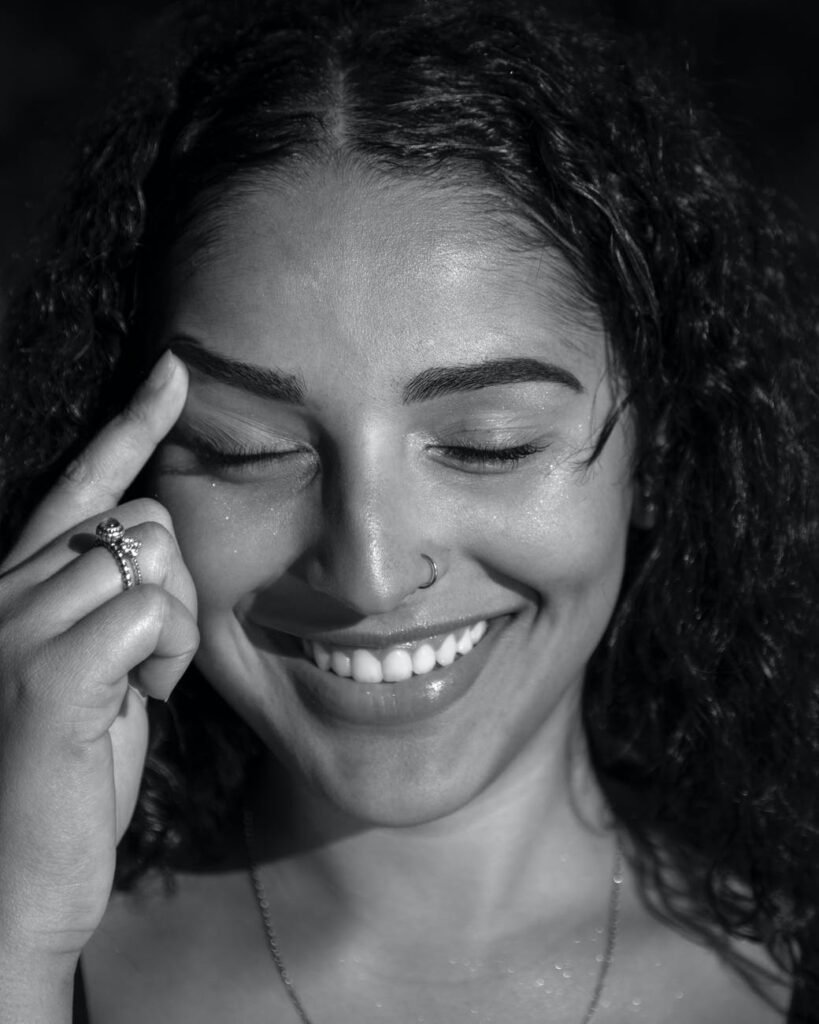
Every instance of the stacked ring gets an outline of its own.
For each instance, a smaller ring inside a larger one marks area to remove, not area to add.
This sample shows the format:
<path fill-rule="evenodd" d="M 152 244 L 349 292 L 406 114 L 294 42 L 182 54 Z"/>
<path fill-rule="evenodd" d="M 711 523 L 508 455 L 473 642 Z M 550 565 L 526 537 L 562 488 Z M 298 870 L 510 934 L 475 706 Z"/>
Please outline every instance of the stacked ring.
<path fill-rule="evenodd" d="M 121 523 L 113 518 L 106 518 L 96 526 L 96 545 L 106 548 L 115 560 L 119 569 L 123 590 L 127 590 L 142 583 L 142 578 L 137 556 L 141 546 L 141 542 L 133 537 L 127 537 Z"/>

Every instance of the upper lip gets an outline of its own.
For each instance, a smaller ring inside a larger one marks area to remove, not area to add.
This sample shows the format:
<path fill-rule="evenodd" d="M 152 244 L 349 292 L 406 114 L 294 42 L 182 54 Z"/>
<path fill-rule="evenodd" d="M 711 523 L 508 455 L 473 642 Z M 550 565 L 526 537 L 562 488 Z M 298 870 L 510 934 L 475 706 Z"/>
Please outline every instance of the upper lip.
<path fill-rule="evenodd" d="M 398 647 L 458 631 L 482 621 L 489 621 L 500 616 L 482 615 L 478 614 L 447 622 L 431 624 L 383 633 L 356 631 L 340 631 L 331 633 L 305 632 L 295 634 L 299 639 L 308 640 L 332 647 L 364 648 L 375 649 Z"/>

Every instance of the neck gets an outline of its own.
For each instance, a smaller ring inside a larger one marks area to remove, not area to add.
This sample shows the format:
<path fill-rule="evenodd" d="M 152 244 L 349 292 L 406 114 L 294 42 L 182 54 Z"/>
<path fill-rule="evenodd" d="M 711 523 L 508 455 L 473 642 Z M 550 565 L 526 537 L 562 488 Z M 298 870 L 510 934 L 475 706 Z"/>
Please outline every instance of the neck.
<path fill-rule="evenodd" d="M 261 796 L 255 805 L 257 854 L 270 885 L 272 901 L 284 900 L 280 913 L 304 914 L 304 907 L 320 908 L 322 934 L 355 927 L 373 943 L 385 943 L 392 949 L 417 942 L 420 934 L 431 956 L 472 943 L 475 956 L 495 948 L 505 936 L 566 919 L 582 920 L 585 905 L 597 925 L 612 868 L 613 842 L 603 802 L 581 743 L 553 748 L 545 758 L 543 744 L 535 738 L 513 763 L 467 805 L 441 819 L 402 828 L 390 828 L 354 821 L 305 788 L 290 789 L 287 829 L 281 830 L 281 818 Z M 276 833 L 270 823 L 275 815 Z"/>

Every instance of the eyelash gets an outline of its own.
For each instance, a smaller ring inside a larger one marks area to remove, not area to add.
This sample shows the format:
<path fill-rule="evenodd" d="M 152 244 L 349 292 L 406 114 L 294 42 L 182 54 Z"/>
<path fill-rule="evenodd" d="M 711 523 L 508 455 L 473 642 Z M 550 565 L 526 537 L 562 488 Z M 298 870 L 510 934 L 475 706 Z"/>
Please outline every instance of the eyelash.
<path fill-rule="evenodd" d="M 464 463 L 481 466 L 491 466 L 509 468 L 531 456 L 544 451 L 547 446 L 533 443 L 527 443 L 514 446 L 497 448 L 489 446 L 472 445 L 464 446 L 437 446 L 436 450 L 452 458 Z"/>
<path fill-rule="evenodd" d="M 478 467 L 512 469 L 517 464 L 532 456 L 542 452 L 549 446 L 535 443 L 525 443 L 516 446 L 496 447 L 481 445 L 447 445 L 431 446 L 437 452 L 453 460 L 469 466 Z M 299 454 L 298 450 L 278 452 L 269 450 L 238 449 L 232 450 L 220 448 L 198 439 L 195 448 L 195 454 L 205 466 L 241 469 L 251 465 L 262 465 L 267 462 L 275 462 L 294 454 Z"/>
<path fill-rule="evenodd" d="M 246 465 L 277 461 L 293 454 L 300 454 L 299 450 L 291 450 L 279 452 L 267 449 L 257 450 L 240 448 L 232 449 L 220 448 L 198 438 L 192 447 L 200 462 L 207 466 L 233 468 L 241 468 Z"/>

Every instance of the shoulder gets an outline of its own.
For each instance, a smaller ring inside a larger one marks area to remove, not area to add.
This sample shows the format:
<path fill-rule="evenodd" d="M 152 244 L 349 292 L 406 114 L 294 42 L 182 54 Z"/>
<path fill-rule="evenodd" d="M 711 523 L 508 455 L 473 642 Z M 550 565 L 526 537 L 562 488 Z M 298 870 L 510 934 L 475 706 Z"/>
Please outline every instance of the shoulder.
<path fill-rule="evenodd" d="M 259 1009 L 244 1005 L 253 986 L 248 984 L 249 976 L 269 978 L 270 966 L 259 938 L 250 889 L 244 873 L 227 873 L 218 875 L 179 875 L 171 888 L 160 878 L 148 878 L 134 892 L 113 894 L 103 921 L 83 954 L 83 970 L 90 1024 L 140 1024 L 152 1020 L 173 1020 L 175 1024 L 214 1024 L 218 1021 L 256 1019 Z"/>
<path fill-rule="evenodd" d="M 736 941 L 722 950 L 678 929 L 649 910 L 635 888 L 629 885 L 625 892 L 612 965 L 606 984 L 605 1004 L 602 1000 L 598 1024 L 613 1024 L 636 1014 L 654 1024 L 722 1024 L 739 1020 L 744 1024 L 783 1024 L 790 1019 L 788 1011 L 792 996 L 792 983 L 775 965 L 765 950 L 756 943 Z"/>

